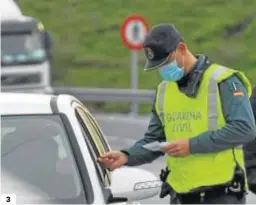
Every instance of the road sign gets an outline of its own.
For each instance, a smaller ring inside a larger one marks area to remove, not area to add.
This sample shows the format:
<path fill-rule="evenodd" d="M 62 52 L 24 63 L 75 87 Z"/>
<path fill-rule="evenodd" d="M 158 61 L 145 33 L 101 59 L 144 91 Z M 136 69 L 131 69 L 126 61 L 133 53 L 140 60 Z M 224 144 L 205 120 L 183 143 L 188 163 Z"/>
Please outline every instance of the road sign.
<path fill-rule="evenodd" d="M 145 36 L 149 30 L 149 27 L 146 21 L 142 16 L 136 15 L 131 15 L 125 19 L 121 27 L 120 34 L 124 45 L 131 50 L 132 50 L 131 54 L 131 88 L 135 90 L 139 89 L 138 88 L 138 56 L 137 51 L 141 49 L 142 49 Z M 138 113 L 139 108 L 137 103 L 133 103 L 131 108 L 132 112 L 132 114 L 134 114 Z"/>
<path fill-rule="evenodd" d="M 132 50 L 138 50 L 142 49 L 142 47 L 145 36 L 149 30 L 149 27 L 146 21 L 142 16 L 136 15 L 131 15 L 125 19 L 121 27 L 120 33 L 123 42 L 126 47 Z"/>

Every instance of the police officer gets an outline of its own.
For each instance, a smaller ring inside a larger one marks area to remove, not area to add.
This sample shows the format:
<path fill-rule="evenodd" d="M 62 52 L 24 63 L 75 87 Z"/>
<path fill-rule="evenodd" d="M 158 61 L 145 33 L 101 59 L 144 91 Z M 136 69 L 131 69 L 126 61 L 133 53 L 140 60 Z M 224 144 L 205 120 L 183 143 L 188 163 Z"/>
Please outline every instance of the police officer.
<path fill-rule="evenodd" d="M 245 161 L 247 173 L 249 189 L 255 194 L 256 194 L 256 139 L 255 139 L 244 146 L 244 151 Z M 250 99 L 254 115 L 255 121 L 256 119 L 256 85 L 253 90 L 253 93 Z"/>
<path fill-rule="evenodd" d="M 210 204 L 215 203 L 223 204 L 228 203 L 245 203 L 245 193 L 248 186 L 245 179 L 245 173 L 242 146 L 256 137 L 256 129 L 251 106 L 249 100 L 251 93 L 251 85 L 243 73 L 209 61 L 207 57 L 203 55 L 194 56 L 189 50 L 180 33 L 173 25 L 165 24 L 160 24 L 153 27 L 146 37 L 144 44 L 144 48 L 147 59 L 145 71 L 158 69 L 163 81 L 158 85 L 152 109 L 152 113 L 148 128 L 143 139 L 139 140 L 135 145 L 126 150 L 108 152 L 99 158 L 99 162 L 112 170 L 124 165 L 135 166 L 151 162 L 162 155 L 167 154 L 167 171 L 160 177 L 164 181 L 160 198 L 164 197 L 167 193 L 171 195 L 171 203 L 191 204 L 196 203 Z M 159 150 L 151 150 L 149 144 L 156 142 L 168 142 Z"/>

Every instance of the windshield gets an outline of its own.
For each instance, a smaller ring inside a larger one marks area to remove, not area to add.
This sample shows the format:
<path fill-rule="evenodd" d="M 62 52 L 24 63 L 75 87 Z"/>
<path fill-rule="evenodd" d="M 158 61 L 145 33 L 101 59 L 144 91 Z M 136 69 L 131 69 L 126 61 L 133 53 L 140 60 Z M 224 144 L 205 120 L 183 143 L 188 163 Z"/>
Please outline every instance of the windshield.
<path fill-rule="evenodd" d="M 16 64 L 20 64 L 37 63 L 44 61 L 46 56 L 42 41 L 39 32 L 34 32 L 32 33 L 1 33 L 1 64 L 5 66 Z"/>
<path fill-rule="evenodd" d="M 71 199 L 82 202 L 80 198 L 84 198 L 80 182 L 80 178 L 67 136 L 60 117 L 57 115 L 44 116 L 1 116 L 1 189 L 2 193 L 16 193 L 17 203 L 27 203 L 56 202 L 60 204 L 66 202 L 74 202 L 69 200 Z"/>

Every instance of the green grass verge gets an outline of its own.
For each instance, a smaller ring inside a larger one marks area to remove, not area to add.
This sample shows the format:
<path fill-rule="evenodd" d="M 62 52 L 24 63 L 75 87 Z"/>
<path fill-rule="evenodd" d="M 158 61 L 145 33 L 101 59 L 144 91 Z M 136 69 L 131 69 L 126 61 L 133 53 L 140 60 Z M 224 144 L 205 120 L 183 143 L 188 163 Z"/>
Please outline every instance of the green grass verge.
<path fill-rule="evenodd" d="M 253 84 L 256 80 L 256 58 L 255 51 L 256 45 L 255 41 L 256 25 L 256 18 L 255 16 L 256 0 L 188 0 L 184 1 L 176 0 L 172 0 L 168 1 L 164 0 L 134 0 L 130 1 L 124 0 L 47 0 L 43 1 L 23 0 L 18 2 L 25 14 L 34 16 L 43 22 L 46 28 L 53 34 L 55 51 L 54 73 L 58 76 L 55 83 L 59 85 L 91 87 L 116 88 L 130 88 L 130 51 L 124 47 L 121 41 L 119 32 L 120 26 L 125 17 L 136 13 L 144 16 L 147 20 L 150 26 L 163 22 L 174 23 L 182 33 L 191 51 L 195 53 L 203 53 L 209 56 L 213 60 L 217 62 L 245 72 Z M 139 51 L 139 88 L 154 89 L 160 79 L 157 72 L 143 73 L 143 67 L 145 60 L 143 53 Z M 129 107 L 122 105 L 104 105 L 105 111 L 126 111 Z M 147 112 L 150 106 L 143 106 L 143 112 Z"/>

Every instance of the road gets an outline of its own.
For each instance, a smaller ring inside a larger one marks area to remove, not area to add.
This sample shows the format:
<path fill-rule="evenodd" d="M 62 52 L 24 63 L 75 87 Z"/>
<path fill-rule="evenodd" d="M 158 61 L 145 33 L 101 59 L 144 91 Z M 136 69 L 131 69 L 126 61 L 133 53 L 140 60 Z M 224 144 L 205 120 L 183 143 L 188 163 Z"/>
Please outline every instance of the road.
<path fill-rule="evenodd" d="M 122 115 L 105 115 L 95 114 L 94 116 L 99 123 L 109 142 L 112 148 L 118 150 L 129 147 L 135 143 L 138 139 L 142 138 L 146 130 L 148 125 L 149 117 L 136 117 L 136 118 L 128 116 Z M 140 166 L 142 168 L 149 170 L 155 174 L 155 175 L 159 175 L 160 169 L 165 167 L 164 161 L 165 159 L 163 157 L 158 159 L 153 163 Z M 141 201 L 141 203 L 146 204 L 169 204 L 169 196 L 161 200 L 157 195 L 156 197 L 149 199 Z M 256 204 L 256 196 L 250 193 L 248 196 L 247 203 L 252 204 Z"/>

